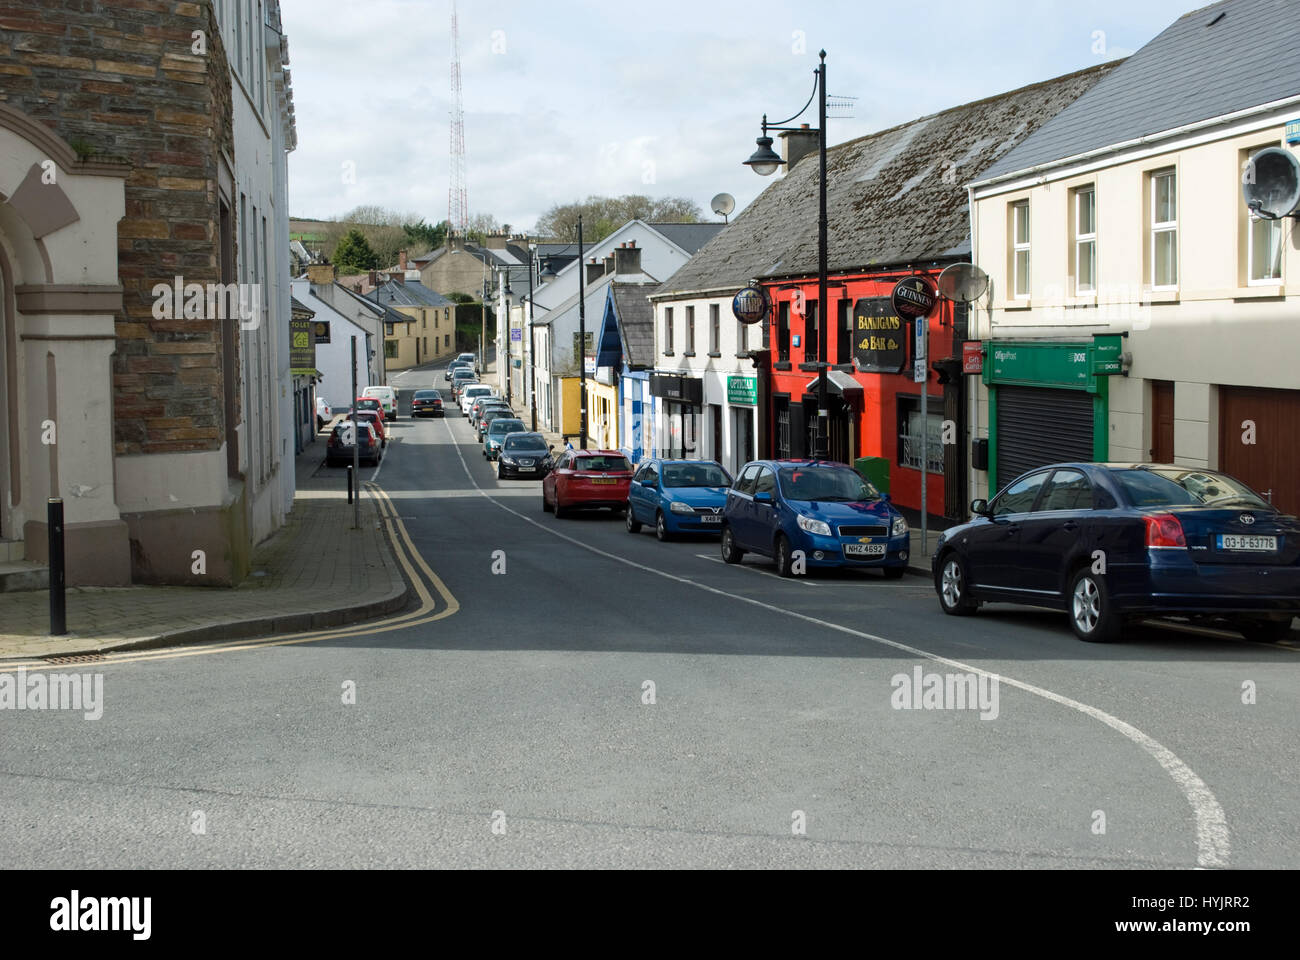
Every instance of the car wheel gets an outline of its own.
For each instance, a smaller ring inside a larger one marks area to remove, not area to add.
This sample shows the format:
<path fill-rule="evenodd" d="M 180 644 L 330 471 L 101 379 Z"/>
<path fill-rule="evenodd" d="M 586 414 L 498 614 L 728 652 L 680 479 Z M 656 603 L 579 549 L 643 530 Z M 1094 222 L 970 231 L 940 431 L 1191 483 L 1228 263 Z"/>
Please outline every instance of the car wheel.
<path fill-rule="evenodd" d="M 500 480 L 505 479 L 504 473 L 500 465 L 498 465 L 496 473 L 497 475 L 497 479 Z"/>
<path fill-rule="evenodd" d="M 542 508 L 544 513 L 548 513 L 552 510 L 551 506 L 546 498 L 545 492 L 543 490 L 542 497 Z"/>
<path fill-rule="evenodd" d="M 896 566 L 884 567 L 883 572 L 885 579 L 894 580 L 901 579 L 906 571 L 906 567 L 902 565 Z"/>
<path fill-rule="evenodd" d="M 782 578 L 789 578 L 793 576 L 793 552 L 788 538 L 783 534 L 779 534 L 775 546 L 775 555 L 777 571 Z"/>
<path fill-rule="evenodd" d="M 723 561 L 729 564 L 740 564 L 745 552 L 736 546 L 732 532 L 729 526 L 724 526 L 721 535 L 721 553 Z"/>
<path fill-rule="evenodd" d="M 967 570 L 964 562 L 957 554 L 950 552 L 943 557 L 940 565 L 939 596 L 942 610 L 947 614 L 957 616 L 969 615 L 975 612 L 977 606 L 970 596 Z"/>
<path fill-rule="evenodd" d="M 567 516 L 566 508 L 562 507 L 558 497 L 558 492 L 557 490 L 554 506 L 554 513 L 557 518 L 563 518 Z"/>
<path fill-rule="evenodd" d="M 1067 598 L 1070 623 L 1077 637 L 1087 642 L 1113 642 L 1120 637 L 1122 621 L 1111 600 L 1103 577 L 1093 573 L 1089 567 L 1084 567 L 1075 573 L 1071 580 Z"/>
<path fill-rule="evenodd" d="M 632 534 L 636 534 L 640 532 L 642 525 L 636 518 L 633 510 L 629 501 L 625 511 L 625 525 L 628 532 Z"/>
<path fill-rule="evenodd" d="M 1291 633 L 1291 617 L 1283 620 L 1239 618 L 1233 621 L 1234 629 L 1241 633 L 1245 639 L 1263 643 L 1276 643 L 1287 639 Z"/>
<path fill-rule="evenodd" d="M 667 527 L 665 517 L 661 510 L 656 512 L 656 536 L 659 541 L 666 542 L 672 538 L 672 534 Z"/>

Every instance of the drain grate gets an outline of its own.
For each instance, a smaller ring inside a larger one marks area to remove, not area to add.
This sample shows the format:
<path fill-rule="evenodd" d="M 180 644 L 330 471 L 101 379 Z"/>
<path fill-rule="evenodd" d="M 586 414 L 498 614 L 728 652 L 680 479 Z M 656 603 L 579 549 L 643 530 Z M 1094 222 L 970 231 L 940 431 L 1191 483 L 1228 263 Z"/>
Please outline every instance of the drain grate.
<path fill-rule="evenodd" d="M 106 659 L 103 654 L 95 653 L 89 654 L 67 655 L 54 655 L 41 658 L 45 662 L 58 665 L 80 663 L 98 662 Z"/>

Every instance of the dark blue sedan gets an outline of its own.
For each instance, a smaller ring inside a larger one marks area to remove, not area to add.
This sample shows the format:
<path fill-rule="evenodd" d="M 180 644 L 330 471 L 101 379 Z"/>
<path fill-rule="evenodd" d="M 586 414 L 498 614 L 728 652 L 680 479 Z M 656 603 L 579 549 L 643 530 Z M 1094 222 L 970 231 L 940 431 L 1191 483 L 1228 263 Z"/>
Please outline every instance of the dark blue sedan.
<path fill-rule="evenodd" d="M 713 461 L 655 459 L 647 462 L 639 468 L 630 485 L 626 523 L 629 533 L 638 533 L 643 524 L 653 524 L 659 540 L 666 540 L 679 533 L 719 533 L 722 528 L 722 515 L 732 478 L 722 467 Z"/>
<path fill-rule="evenodd" d="M 1219 472 L 1177 466 L 1137 463 L 1063 463 L 1036 469 L 1012 481 L 991 502 L 973 501 L 974 520 L 943 532 L 933 556 L 932 570 L 942 609 L 953 616 L 972 613 L 984 601 L 1024 603 L 1067 611 L 1075 635 L 1086 641 L 1103 642 L 1119 639 L 1126 618 L 1181 616 L 1227 622 L 1249 639 L 1275 642 L 1288 636 L 1293 616 L 1300 614 L 1300 519 L 1283 514 L 1240 481 Z"/>
<path fill-rule="evenodd" d="M 737 564 L 747 551 L 774 558 L 779 575 L 789 578 L 800 568 L 853 566 L 879 567 L 889 579 L 903 576 L 909 553 L 910 538 L 907 521 L 875 487 L 846 465 L 827 461 L 803 460 L 766 460 L 747 463 L 727 496 L 721 543 L 722 560 Z"/>

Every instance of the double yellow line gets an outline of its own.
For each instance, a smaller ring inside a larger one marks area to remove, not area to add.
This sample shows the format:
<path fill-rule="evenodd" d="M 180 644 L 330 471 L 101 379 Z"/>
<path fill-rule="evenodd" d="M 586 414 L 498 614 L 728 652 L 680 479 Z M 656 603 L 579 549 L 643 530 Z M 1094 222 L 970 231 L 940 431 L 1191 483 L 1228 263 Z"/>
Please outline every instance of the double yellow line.
<path fill-rule="evenodd" d="M 394 553 L 415 590 L 420 603 L 416 610 L 363 625 L 326 630 L 294 633 L 280 637 L 244 640 L 150 651 L 107 653 L 94 666 L 181 658 L 347 638 L 370 636 L 418 626 L 450 617 L 459 611 L 460 604 L 443 582 L 432 570 L 413 543 L 390 498 L 377 484 L 367 481 L 364 485 L 375 499 Z M 53 664 L 43 660 L 21 662 L 0 661 L 0 672 L 23 667 L 29 669 L 66 669 L 67 665 Z"/>

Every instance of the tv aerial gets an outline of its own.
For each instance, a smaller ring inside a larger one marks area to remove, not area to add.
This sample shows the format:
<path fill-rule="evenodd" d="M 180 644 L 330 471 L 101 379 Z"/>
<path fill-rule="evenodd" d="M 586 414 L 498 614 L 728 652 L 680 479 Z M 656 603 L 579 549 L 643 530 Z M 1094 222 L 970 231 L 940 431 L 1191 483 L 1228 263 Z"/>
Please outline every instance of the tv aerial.
<path fill-rule="evenodd" d="M 728 193 L 720 193 L 711 199 L 711 208 L 714 214 L 724 216 L 724 223 L 729 222 L 728 218 L 730 213 L 734 211 L 735 207 L 735 200 L 733 196 Z"/>

